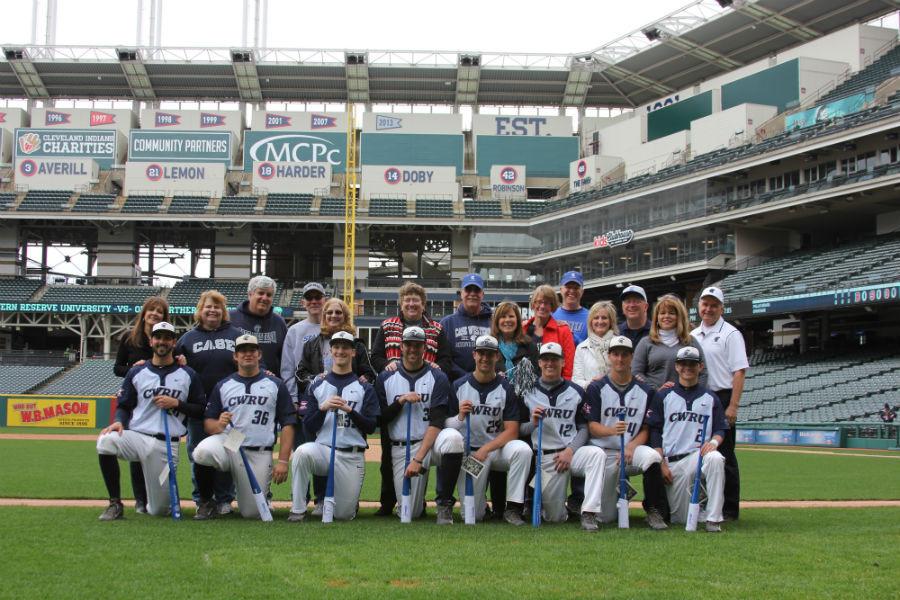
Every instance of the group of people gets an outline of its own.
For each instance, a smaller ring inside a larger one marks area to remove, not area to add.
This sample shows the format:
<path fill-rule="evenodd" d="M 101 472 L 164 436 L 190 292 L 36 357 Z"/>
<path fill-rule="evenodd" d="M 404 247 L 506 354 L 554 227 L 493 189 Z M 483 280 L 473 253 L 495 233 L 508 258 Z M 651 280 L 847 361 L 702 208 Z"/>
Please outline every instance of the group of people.
<path fill-rule="evenodd" d="M 398 290 L 398 314 L 383 321 L 369 348 L 357 337 L 351 308 L 314 282 L 301 291 L 308 317 L 289 328 L 272 310 L 276 282 L 262 275 L 250 280 L 247 300 L 229 314 L 224 297 L 216 291 L 203 292 L 196 308 L 194 328 L 176 340 L 164 299 L 149 298 L 120 349 L 116 372 L 124 376 L 114 423 L 102 431 L 96 447 L 111 502 L 100 518 L 110 521 L 123 517 L 117 457 L 130 461 L 137 510 L 160 516 L 169 510 L 163 467 L 167 445 L 187 434 L 198 520 L 229 513 L 234 498 L 243 517 L 259 517 L 247 471 L 251 469 L 264 490 L 292 475 L 291 523 L 322 514 L 330 491 L 334 519 L 352 519 L 357 514 L 369 436 L 380 430 L 382 484 L 378 514 L 391 515 L 405 490 L 412 518 L 422 516 L 429 468 L 436 466 L 437 524 L 453 524 L 453 508 L 471 483 L 474 519 L 498 518 L 519 526 L 530 511 L 536 469 L 542 471 L 541 517 L 549 523 L 578 517 L 585 532 L 614 520 L 621 452 L 627 476 L 642 474 L 647 525 L 657 530 L 685 521 L 692 482 L 699 464 L 707 498 L 702 518 L 708 531 L 721 531 L 721 521 L 739 518 L 739 474 L 734 451 L 734 431 L 747 363 L 742 335 L 723 319 L 725 295 L 715 286 L 702 290 L 697 305 L 702 324 L 692 330 L 684 303 L 674 294 L 658 298 L 651 313 L 645 289 L 632 284 L 621 292 L 622 321 L 613 302 L 601 301 L 586 309 L 581 304 L 585 284 L 579 271 L 564 273 L 558 290 L 544 284 L 532 292 L 527 320 L 516 302 L 484 303 L 484 280 L 474 272 L 462 278 L 458 310 L 438 322 L 428 316 L 426 289 L 409 281 Z M 326 491 L 326 477 L 333 460 L 333 490 Z M 248 458 L 247 469 L 235 449 L 238 445 Z M 272 455 L 280 431 L 279 454 Z"/>

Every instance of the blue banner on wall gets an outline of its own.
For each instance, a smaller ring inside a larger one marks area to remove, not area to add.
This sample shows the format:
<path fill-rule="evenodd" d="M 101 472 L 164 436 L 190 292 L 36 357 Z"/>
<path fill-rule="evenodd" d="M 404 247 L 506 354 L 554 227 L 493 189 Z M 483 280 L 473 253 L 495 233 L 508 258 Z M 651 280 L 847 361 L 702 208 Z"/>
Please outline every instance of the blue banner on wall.
<path fill-rule="evenodd" d="M 871 104 L 874 100 L 874 92 L 867 92 L 853 95 L 820 105 L 813 108 L 789 115 L 785 119 L 785 131 L 811 126 L 818 122 L 826 121 L 861 111 Z"/>
<path fill-rule="evenodd" d="M 794 445 L 796 437 L 796 431 L 791 429 L 763 430 L 756 430 L 756 444 L 763 444 L 786 445 Z"/>
<path fill-rule="evenodd" d="M 840 447 L 840 431 L 836 430 L 798 430 L 796 433 L 796 445 L 830 446 Z"/>

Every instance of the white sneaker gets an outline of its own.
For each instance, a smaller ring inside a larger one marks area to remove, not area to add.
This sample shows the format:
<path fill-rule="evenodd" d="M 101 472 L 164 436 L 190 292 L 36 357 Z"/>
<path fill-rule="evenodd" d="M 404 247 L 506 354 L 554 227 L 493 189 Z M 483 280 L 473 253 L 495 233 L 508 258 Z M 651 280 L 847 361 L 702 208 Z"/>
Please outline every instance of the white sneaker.
<path fill-rule="evenodd" d="M 322 517 L 324 508 L 324 502 L 316 502 L 312 511 L 311 512 L 312 517 Z"/>
<path fill-rule="evenodd" d="M 217 512 L 219 516 L 223 516 L 231 514 L 233 510 L 231 503 L 223 502 L 218 504 L 217 508 Z"/>

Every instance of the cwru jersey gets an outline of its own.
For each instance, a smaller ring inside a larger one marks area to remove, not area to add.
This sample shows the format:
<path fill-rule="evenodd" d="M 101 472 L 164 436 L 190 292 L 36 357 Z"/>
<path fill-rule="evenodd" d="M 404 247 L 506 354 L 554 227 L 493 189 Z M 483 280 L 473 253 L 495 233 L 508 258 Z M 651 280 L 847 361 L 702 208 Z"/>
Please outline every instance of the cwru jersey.
<path fill-rule="evenodd" d="M 688 389 L 676 384 L 672 389 L 658 391 L 647 414 L 650 426 L 661 433 L 661 444 L 666 457 L 691 453 L 697 450 L 715 434 L 722 435 L 728 427 L 721 404 L 717 396 L 700 385 Z M 705 437 L 701 437 L 703 422 L 707 423 Z"/>
<path fill-rule="evenodd" d="M 470 443 L 472 448 L 479 448 L 496 438 L 504 429 L 504 421 L 519 421 L 519 404 L 512 387 L 505 378 L 497 377 L 488 384 L 480 384 L 471 373 L 453 382 L 448 405 L 448 416 L 455 418 L 459 413 L 459 406 L 462 401 L 468 400 L 472 402 L 473 408 L 470 414 L 471 432 Z M 462 430 L 465 437 L 465 425 L 463 421 Z"/>
<path fill-rule="evenodd" d="M 319 410 L 318 406 L 330 397 L 335 395 L 340 397 L 349 404 L 352 409 L 367 418 L 374 420 L 379 414 L 378 402 L 372 385 L 368 383 L 360 383 L 356 374 L 340 375 L 329 373 L 324 378 L 318 379 L 307 389 L 307 394 L 310 398 L 307 413 L 307 419 Z M 330 410 L 326 414 L 322 425 L 317 432 L 316 442 L 331 447 L 333 421 L 337 418 L 336 448 L 356 447 L 367 448 L 368 446 L 365 436 L 357 427 L 348 413 L 341 410 Z"/>
<path fill-rule="evenodd" d="M 401 365 L 395 372 L 383 371 L 375 382 L 375 391 L 382 406 L 393 406 L 399 397 L 410 392 L 415 392 L 423 396 L 420 402 L 403 404 L 399 414 L 388 425 L 388 431 L 392 441 L 406 441 L 407 411 L 412 410 L 412 415 L 409 436 L 410 440 L 417 441 L 423 438 L 429 425 L 431 408 L 441 405 L 447 406 L 450 386 L 446 376 L 440 371 L 426 364 L 424 368 L 414 375 L 409 374 Z"/>
<path fill-rule="evenodd" d="M 232 413 L 231 424 L 245 436 L 242 446 L 268 447 L 274 445 L 276 425 L 296 425 L 296 413 L 291 397 L 284 383 L 278 378 L 262 373 L 248 379 L 236 373 L 219 382 L 211 392 L 204 418 L 218 419 L 222 412 Z"/>
<path fill-rule="evenodd" d="M 619 414 L 624 412 L 627 428 L 623 438 L 627 445 L 639 431 L 644 423 L 646 413 L 654 394 L 652 388 L 634 379 L 624 391 L 620 393 L 607 376 L 593 382 L 587 387 L 586 396 L 590 409 L 590 421 L 599 423 L 608 427 L 615 427 L 619 419 Z M 603 448 L 619 450 L 620 444 L 619 436 L 613 435 L 601 437 L 591 437 L 590 444 Z"/>
<path fill-rule="evenodd" d="M 524 422 L 529 420 L 534 409 L 539 406 L 546 408 L 543 414 L 542 448 L 546 451 L 564 449 L 572 442 L 579 428 L 587 423 L 585 399 L 583 389 L 564 379 L 560 384 L 548 391 L 538 384 L 524 396 L 523 401 L 527 409 L 527 414 L 520 415 Z M 538 433 L 536 427 L 531 436 L 533 447 L 537 447 Z"/>
<path fill-rule="evenodd" d="M 160 417 L 160 410 L 153 402 L 154 397 L 160 395 L 170 396 L 182 402 L 206 405 L 206 399 L 201 380 L 195 371 L 189 367 L 182 367 L 176 364 L 164 367 L 156 367 L 149 361 L 142 365 L 132 368 L 127 374 L 117 395 L 117 416 L 131 414 L 127 425 L 128 429 L 151 435 L 164 434 Z M 170 410 L 167 417 L 170 436 L 180 437 L 186 434 L 186 415 L 176 410 Z"/>

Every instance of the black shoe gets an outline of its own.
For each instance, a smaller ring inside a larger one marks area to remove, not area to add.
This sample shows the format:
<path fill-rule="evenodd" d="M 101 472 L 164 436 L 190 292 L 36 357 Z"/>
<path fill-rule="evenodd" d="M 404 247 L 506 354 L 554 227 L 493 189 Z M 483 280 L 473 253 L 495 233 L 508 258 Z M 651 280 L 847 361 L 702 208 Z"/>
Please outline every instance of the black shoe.
<path fill-rule="evenodd" d="M 213 500 L 200 502 L 195 515 L 193 518 L 200 521 L 213 519 L 218 514 L 217 505 Z"/>
<path fill-rule="evenodd" d="M 381 505 L 375 512 L 375 516 L 384 517 L 388 517 L 393 515 L 393 508 L 385 505 Z"/>
<path fill-rule="evenodd" d="M 136 501 L 135 506 L 135 512 L 139 514 L 148 514 L 147 508 L 146 507 L 146 503 Z"/>
<path fill-rule="evenodd" d="M 100 516 L 98 520 L 105 521 L 109 521 L 123 519 L 124 517 L 124 507 L 121 501 L 110 501 L 108 506 Z"/>

